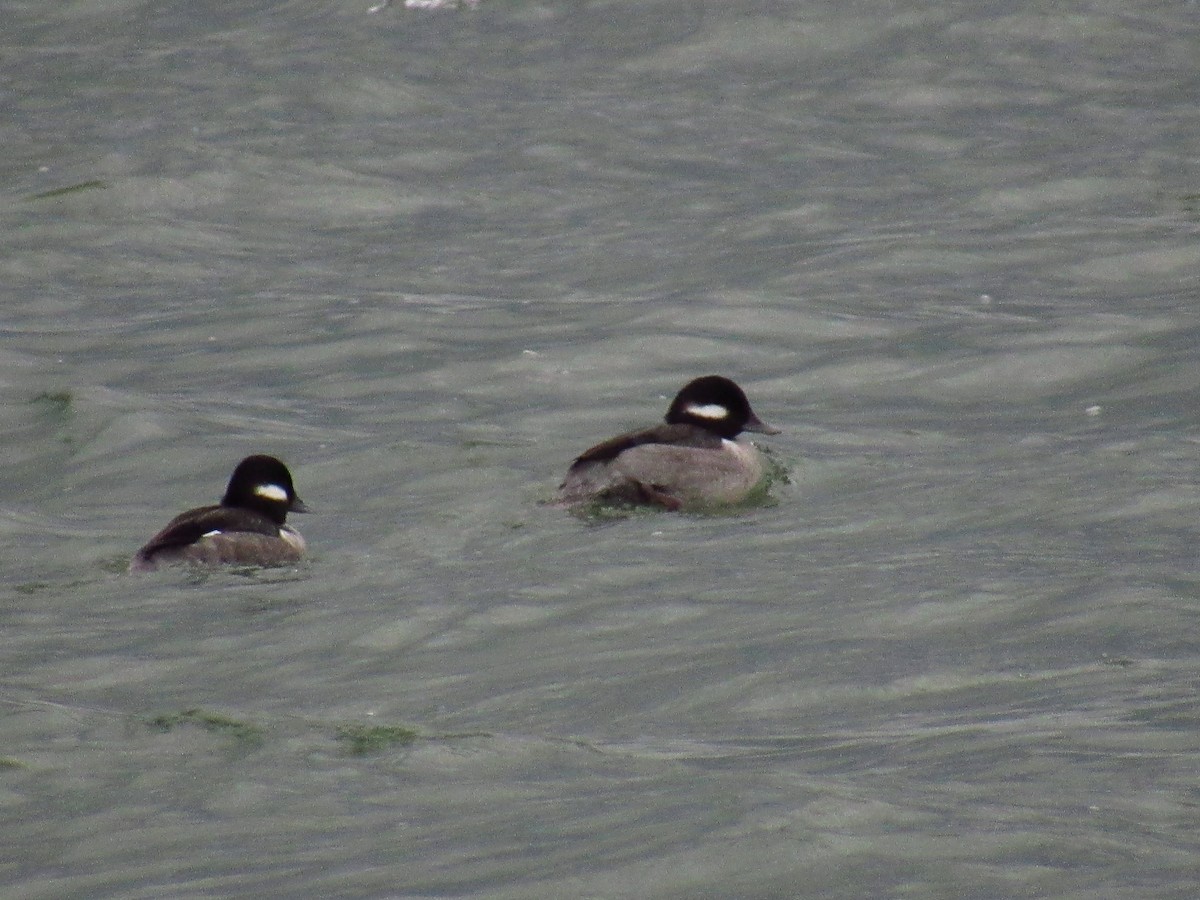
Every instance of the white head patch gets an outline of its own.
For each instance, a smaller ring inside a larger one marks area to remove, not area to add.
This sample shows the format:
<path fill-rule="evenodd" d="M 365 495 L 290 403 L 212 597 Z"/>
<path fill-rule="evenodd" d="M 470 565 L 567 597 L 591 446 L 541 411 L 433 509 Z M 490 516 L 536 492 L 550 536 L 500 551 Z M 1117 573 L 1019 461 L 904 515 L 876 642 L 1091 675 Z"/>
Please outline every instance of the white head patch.
<path fill-rule="evenodd" d="M 685 413 L 698 417 L 706 419 L 719 420 L 725 419 L 729 417 L 729 411 L 724 405 L 713 403 L 708 404 L 689 404 L 685 409 Z"/>
<path fill-rule="evenodd" d="M 214 529 L 203 534 L 200 538 L 205 538 L 217 536 L 223 533 L 218 529 Z"/>
<path fill-rule="evenodd" d="M 288 501 L 288 493 L 284 488 L 276 484 L 269 483 L 255 486 L 254 490 L 254 494 L 260 497 L 273 501 L 280 502 L 284 502 Z"/>

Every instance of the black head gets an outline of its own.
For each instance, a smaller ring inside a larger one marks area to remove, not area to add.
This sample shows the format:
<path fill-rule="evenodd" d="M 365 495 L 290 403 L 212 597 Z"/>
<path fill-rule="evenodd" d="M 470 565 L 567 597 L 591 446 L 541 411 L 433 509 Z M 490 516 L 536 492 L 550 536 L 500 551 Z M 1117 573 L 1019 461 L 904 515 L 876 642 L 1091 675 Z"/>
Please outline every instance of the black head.
<path fill-rule="evenodd" d="M 222 506 L 252 509 L 261 512 L 280 525 L 284 524 L 288 512 L 304 513 L 309 510 L 296 494 L 290 472 L 284 464 L 274 457 L 263 455 L 253 455 L 242 460 L 233 472 L 221 504 Z"/>
<path fill-rule="evenodd" d="M 732 439 L 744 430 L 767 434 L 778 434 L 778 430 L 761 421 L 754 413 L 745 394 L 739 386 L 730 379 L 720 376 L 711 375 L 695 379 L 683 387 L 675 397 L 665 418 L 668 424 L 689 424 L 698 426 L 725 438 Z"/>

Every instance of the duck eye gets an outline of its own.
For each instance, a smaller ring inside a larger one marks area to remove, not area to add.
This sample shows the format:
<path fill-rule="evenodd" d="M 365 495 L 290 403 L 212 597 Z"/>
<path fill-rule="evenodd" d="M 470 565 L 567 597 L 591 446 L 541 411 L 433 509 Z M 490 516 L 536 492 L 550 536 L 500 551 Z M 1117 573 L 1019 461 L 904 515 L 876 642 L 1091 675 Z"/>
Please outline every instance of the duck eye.
<path fill-rule="evenodd" d="M 272 501 L 283 502 L 288 501 L 288 493 L 284 488 L 276 484 L 269 483 L 257 485 L 254 489 L 254 494 L 258 496 Z"/>
<path fill-rule="evenodd" d="M 729 412 L 725 406 L 718 404 L 690 404 L 685 408 L 685 412 L 689 414 L 700 418 L 717 420 L 728 418 Z"/>

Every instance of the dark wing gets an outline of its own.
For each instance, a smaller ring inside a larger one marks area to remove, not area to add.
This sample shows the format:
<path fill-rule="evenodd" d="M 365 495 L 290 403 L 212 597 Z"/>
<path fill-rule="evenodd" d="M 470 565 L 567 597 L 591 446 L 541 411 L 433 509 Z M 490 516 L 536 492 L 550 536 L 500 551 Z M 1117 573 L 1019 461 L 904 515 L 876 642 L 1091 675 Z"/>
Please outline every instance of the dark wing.
<path fill-rule="evenodd" d="M 612 460 L 621 453 L 633 447 L 645 444 L 652 444 L 717 449 L 721 444 L 721 438 L 707 430 L 691 424 L 680 424 L 666 424 L 643 430 L 631 432 L 614 437 L 589 449 L 575 459 L 570 468 L 574 469 L 587 464 Z"/>
<path fill-rule="evenodd" d="M 218 506 L 210 506 L 187 511 L 174 518 L 139 551 L 139 557 L 148 558 L 164 550 L 181 548 L 194 543 L 210 532 L 248 532 L 276 537 L 279 533 L 279 527 L 267 517 L 251 510 Z"/>

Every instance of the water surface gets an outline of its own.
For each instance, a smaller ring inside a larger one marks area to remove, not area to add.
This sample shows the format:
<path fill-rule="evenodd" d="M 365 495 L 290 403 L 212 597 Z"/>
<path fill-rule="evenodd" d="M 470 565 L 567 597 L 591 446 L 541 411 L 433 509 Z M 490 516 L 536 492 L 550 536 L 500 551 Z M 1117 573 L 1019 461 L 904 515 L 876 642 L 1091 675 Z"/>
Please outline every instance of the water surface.
<path fill-rule="evenodd" d="M 370 3 L 93 3 L 14 6 L 6 13 L 0 351 L 4 447 L 0 483 L 4 851 L 0 885 L 20 897 L 1192 897 L 1200 832 L 1195 465 L 1200 242 L 1196 14 L 1190 4 L 938 5 L 485 2 L 475 9 L 369 11 Z M 761 440 L 788 474 L 767 505 L 709 517 L 653 514 L 588 523 L 545 504 L 573 455 L 615 431 L 657 420 L 684 381 L 713 371 L 735 377 L 781 435 Z M 237 459 L 256 451 L 284 457 L 314 515 L 296 518 L 314 552 L 296 571 L 123 574 L 130 553 L 179 509 L 215 500 Z M 355 745 L 346 730 L 378 726 L 383 743 Z"/>

